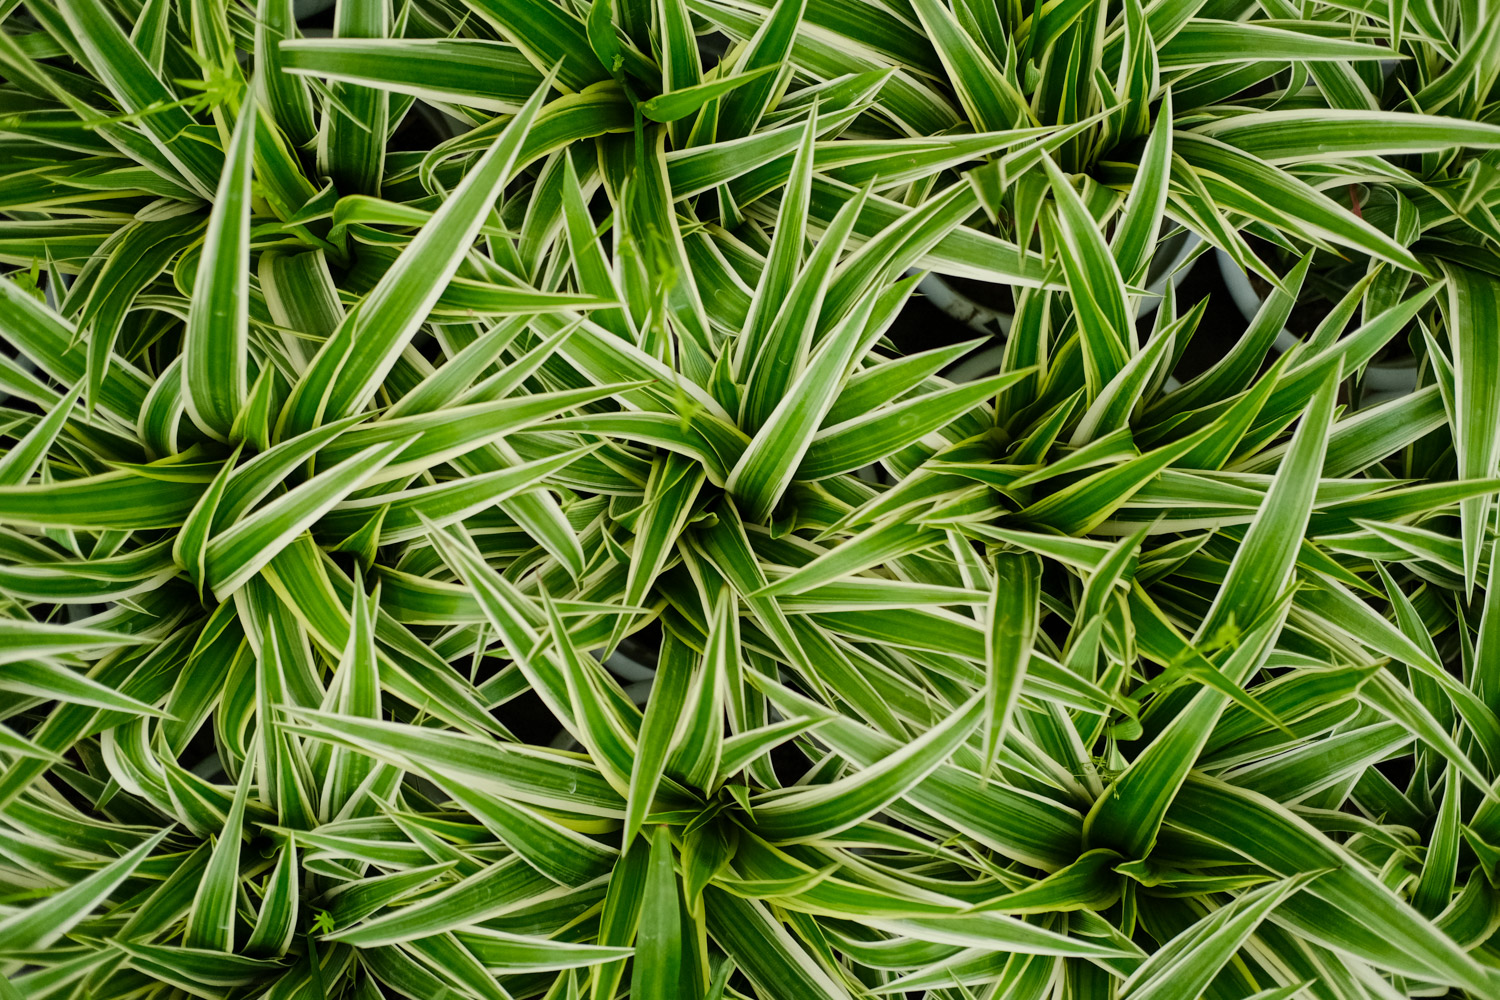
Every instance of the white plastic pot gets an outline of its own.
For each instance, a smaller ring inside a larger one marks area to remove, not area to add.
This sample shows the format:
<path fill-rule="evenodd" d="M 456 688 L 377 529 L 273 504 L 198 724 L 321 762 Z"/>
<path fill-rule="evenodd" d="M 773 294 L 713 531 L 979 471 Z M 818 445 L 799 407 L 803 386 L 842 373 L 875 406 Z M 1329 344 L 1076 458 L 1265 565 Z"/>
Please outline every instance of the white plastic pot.
<path fill-rule="evenodd" d="M 299 21 L 318 15 L 334 6 L 335 0 L 294 0 L 294 18 Z"/>
<path fill-rule="evenodd" d="M 604 666 L 619 677 L 630 682 L 637 682 L 650 681 L 655 675 L 654 667 L 646 666 L 623 652 L 616 650 L 604 661 Z"/>
<path fill-rule="evenodd" d="M 1409 362 L 1371 363 L 1366 369 L 1364 383 L 1366 389 L 1363 402 L 1367 406 L 1408 395 L 1416 389 L 1418 371 L 1414 360 Z M 1231 257 L 1222 250 L 1215 250 L 1220 274 L 1237 307 L 1247 322 L 1252 321 L 1265 299 L 1253 288 L 1248 277 Z M 1281 353 L 1300 343 L 1300 339 L 1288 329 L 1282 328 L 1272 346 L 1272 350 Z"/>
<path fill-rule="evenodd" d="M 940 275 L 928 274 L 917 287 L 932 304 L 959 322 L 978 332 L 996 337 L 997 343 L 964 359 L 943 374 L 955 382 L 968 381 L 989 375 L 996 371 L 1003 357 L 1005 340 L 1013 318 L 1012 314 L 987 307 L 974 301 L 957 290 Z M 1194 253 L 1201 241 L 1195 233 L 1183 232 L 1171 238 L 1170 245 L 1157 259 L 1166 259 L 1166 264 L 1153 270 L 1147 289 L 1148 295 L 1141 298 L 1137 308 L 1137 318 L 1151 315 L 1159 306 L 1171 280 L 1184 278 L 1196 264 L 1198 258 Z"/>

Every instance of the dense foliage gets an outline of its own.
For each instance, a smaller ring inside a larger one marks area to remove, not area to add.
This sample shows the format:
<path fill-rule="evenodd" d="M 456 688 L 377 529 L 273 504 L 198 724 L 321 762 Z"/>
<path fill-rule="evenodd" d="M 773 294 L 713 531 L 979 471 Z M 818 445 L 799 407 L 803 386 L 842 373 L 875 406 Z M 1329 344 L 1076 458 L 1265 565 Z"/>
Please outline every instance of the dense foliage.
<path fill-rule="evenodd" d="M 1500 8 L 1480 0 L 341 0 L 302 36 L 292 0 L 0 0 L 0 716 L 0 998 L 303 1000 L 590 998 L 1239 1000 L 1500 997 L 1500 587 L 1489 587 L 1500 466 Z M 1259 310 L 1246 325 L 1225 296 L 1179 302 L 1172 286 L 1208 253 L 1251 278 Z M 930 307 L 940 293 L 968 301 L 971 332 Z"/>

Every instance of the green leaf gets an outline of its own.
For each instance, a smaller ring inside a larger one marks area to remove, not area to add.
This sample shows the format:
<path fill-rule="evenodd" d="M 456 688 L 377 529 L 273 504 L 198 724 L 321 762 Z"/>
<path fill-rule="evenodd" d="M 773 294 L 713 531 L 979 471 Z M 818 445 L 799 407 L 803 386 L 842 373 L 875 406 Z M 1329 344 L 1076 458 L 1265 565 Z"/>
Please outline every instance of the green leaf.
<path fill-rule="evenodd" d="M 1444 265 L 1448 294 L 1444 303 L 1455 363 L 1454 433 L 1459 477 L 1467 479 L 1493 478 L 1500 462 L 1500 448 L 1494 434 L 1480 428 L 1493 428 L 1500 419 L 1500 357 L 1492 340 L 1481 335 L 1481 331 L 1500 320 L 1500 299 L 1494 280 L 1462 267 Z M 1484 494 L 1464 499 L 1460 504 L 1465 585 L 1471 593 L 1476 581 L 1484 533 L 1492 503 L 1492 495 Z"/>
<path fill-rule="evenodd" d="M 183 939 L 184 946 L 189 948 L 235 953 L 234 932 L 240 885 L 239 871 L 245 807 L 254 770 L 247 762 L 237 783 L 232 803 L 219 832 L 188 914 Z"/>
<path fill-rule="evenodd" d="M 281 849 L 268 883 L 251 936 L 245 945 L 246 951 L 268 953 L 278 956 L 285 955 L 295 933 L 299 902 L 299 891 L 296 879 L 298 869 L 296 848 L 294 842 Z"/>
<path fill-rule="evenodd" d="M 1215 911 L 1175 937 L 1139 967 L 1121 988 L 1125 995 L 1143 1000 L 1192 1000 L 1200 995 L 1221 968 L 1229 963 L 1254 932 L 1258 924 L 1273 912 L 1286 899 L 1320 876 L 1322 872 L 1309 872 L 1257 888 L 1238 897 L 1231 903 Z"/>
<path fill-rule="evenodd" d="M 786 998 L 815 996 L 832 1000 L 851 1000 L 851 994 L 818 964 L 771 914 L 765 905 L 757 901 L 743 899 L 711 886 L 705 890 L 705 920 L 708 932 L 719 942 L 754 986 L 768 997 Z"/>
<path fill-rule="evenodd" d="M 1317 871 L 1326 871 L 1302 892 L 1284 901 L 1277 910 L 1277 924 L 1315 943 L 1348 951 L 1378 968 L 1456 985 L 1480 994 L 1495 987 L 1495 973 L 1480 966 L 1455 943 L 1388 890 L 1342 848 L 1304 821 L 1267 798 L 1204 777 L 1191 777 L 1174 802 L 1170 822 L 1192 828 L 1284 878 Z M 1391 949 L 1389 941 L 1402 940 L 1402 949 Z"/>
<path fill-rule="evenodd" d="M 490 920 L 559 894 L 564 891 L 517 856 L 485 867 L 477 873 L 452 884 L 409 905 L 397 907 L 351 927 L 324 936 L 325 940 L 337 940 L 363 949 L 426 937 Z"/>
<path fill-rule="evenodd" d="M 352 310 L 320 350 L 297 383 L 282 415 L 283 428 L 295 433 L 356 412 L 367 403 L 415 333 L 457 269 L 501 189 L 513 171 L 523 143 L 552 83 L 546 79 L 480 158 L 477 163 L 361 303 Z"/>
<path fill-rule="evenodd" d="M 1334 109 L 1323 108 L 1316 111 L 1268 111 L 1215 121 L 1194 129 L 1195 134 L 1210 136 L 1269 163 L 1282 164 L 1345 157 L 1448 151 L 1457 147 L 1500 148 L 1500 126 L 1450 117 L 1395 112 Z"/>
<path fill-rule="evenodd" d="M 1288 583 L 1308 524 L 1326 449 L 1340 375 L 1338 364 L 1323 380 L 1300 422 L 1291 446 L 1228 571 L 1212 605 L 1196 632 L 1195 642 L 1214 638 L 1220 629 L 1235 620 L 1243 627 L 1257 620 L 1279 600 Z"/>
<path fill-rule="evenodd" d="M 725 587 L 718 594 L 713 605 L 701 666 L 686 697 L 685 711 L 673 737 L 671 757 L 667 763 L 667 771 L 688 787 L 711 791 L 719 784 L 723 746 L 724 710 L 726 697 L 739 688 L 738 678 L 743 672 L 736 600 Z"/>
<path fill-rule="evenodd" d="M 249 365 L 248 328 L 252 156 L 256 140 L 255 95 L 238 117 L 226 154 L 197 271 L 183 344 L 183 396 L 188 414 L 200 429 L 220 440 L 227 440 L 235 420 L 246 400 Z"/>
<path fill-rule="evenodd" d="M 1084 822 L 1084 835 L 1089 846 L 1109 847 L 1133 859 L 1148 856 L 1173 800 L 1208 739 L 1230 698 L 1211 687 L 1202 688 L 1096 801 Z M 1285 600 L 1280 609 L 1246 622 L 1253 627 L 1218 667 L 1230 685 L 1243 686 L 1264 664 L 1281 631 L 1290 602 Z"/>
<path fill-rule="evenodd" d="M 402 453 L 415 439 L 408 439 L 372 445 L 330 469 L 312 478 L 236 523 L 209 541 L 204 560 L 206 583 L 221 599 L 231 594 L 275 558 L 278 553 L 325 513 Z"/>
<path fill-rule="evenodd" d="M 1310 30 L 1298 30 L 1272 25 L 1203 18 L 1194 18 L 1165 40 L 1158 51 L 1161 68 L 1174 70 L 1211 66 L 1229 63 L 1263 61 L 1269 55 L 1278 60 L 1288 61 L 1381 59 L 1390 57 L 1390 50 L 1383 46 L 1335 37 L 1321 37 Z M 1300 22 L 1298 28 L 1310 27 L 1309 22 Z"/>
<path fill-rule="evenodd" d="M 1172 151 L 1172 109 L 1170 93 L 1168 92 L 1142 153 L 1136 177 L 1125 203 L 1120 221 L 1111 242 L 1111 251 L 1123 279 L 1133 283 L 1139 281 L 1155 247 L 1168 197 Z M 1131 4 L 1127 9 L 1136 9 L 1138 5 Z"/>
<path fill-rule="evenodd" d="M 676 122 L 696 112 L 706 104 L 777 69 L 774 65 L 748 72 L 722 77 L 664 93 L 641 103 L 640 108 L 643 115 L 652 121 L 666 123 Z"/>
<path fill-rule="evenodd" d="M 590 84 L 609 79 L 610 73 L 600 62 L 590 46 L 584 21 L 568 11 L 544 0 L 523 0 L 517 3 L 506 0 L 465 0 L 466 5 L 488 22 L 507 40 L 514 44 L 539 72 L 546 73 L 556 68 L 558 82 L 569 91 L 581 91 Z"/>
<path fill-rule="evenodd" d="M 1041 562 L 1033 554 L 1002 552 L 995 554 L 993 562 L 994 583 L 989 596 L 986 657 L 984 747 L 982 754 L 984 777 L 991 773 L 1025 683 L 1026 672 L 1039 626 Z"/>
<path fill-rule="evenodd" d="M 1270 226 L 1304 238 L 1354 250 L 1420 274 L 1426 271 L 1406 247 L 1332 201 L 1329 197 L 1288 173 L 1219 141 L 1191 133 L 1177 134 L 1173 150 L 1195 170 L 1215 202 L 1228 210 L 1241 213 Z"/>
<path fill-rule="evenodd" d="M 0 459 L 0 487 L 25 486 L 42 465 L 69 419 L 74 416 L 74 408 L 85 387 L 81 384 L 76 386 L 41 419 L 11 448 Z"/>
<path fill-rule="evenodd" d="M 667 827 L 657 827 L 653 830 L 641 906 L 640 924 L 637 933 L 630 993 L 631 1000 L 665 1000 L 679 996 L 683 945 L 677 877 L 674 869 L 671 842 Z"/>
<path fill-rule="evenodd" d="M 815 436 L 797 470 L 796 478 L 807 480 L 823 479 L 863 467 L 897 452 L 944 428 L 1003 389 L 1022 380 L 1029 373 L 1024 371 L 1003 374 L 976 382 L 948 387 L 884 407 L 822 429 Z"/>
<path fill-rule="evenodd" d="M 542 75 L 515 46 L 499 42 L 470 38 L 339 38 L 298 39 L 281 42 L 279 49 L 283 69 L 290 74 L 317 77 L 407 95 L 432 102 L 456 104 L 497 113 L 516 114 L 542 81 Z"/>
<path fill-rule="evenodd" d="M 7 952 L 44 951 L 54 945 L 97 907 L 107 901 L 161 843 L 171 830 L 163 829 L 108 864 L 57 893 L 50 895 L 41 903 L 22 909 L 0 923 L 0 949 Z"/>
<path fill-rule="evenodd" d="M 653 694 L 646 707 L 640 731 L 637 750 L 630 772 L 624 830 L 624 843 L 632 845 L 650 809 L 663 776 L 670 751 L 677 741 L 676 736 L 686 720 L 693 674 L 690 661 L 691 651 L 668 631 L 664 636 L 653 681 Z"/>
<path fill-rule="evenodd" d="M 1073 299 L 1082 342 L 1087 380 L 1091 395 L 1096 395 L 1119 373 L 1135 350 L 1135 329 L 1127 310 L 1124 281 L 1121 270 L 1092 217 L 1068 180 L 1048 156 L 1041 161 L 1046 169 L 1057 206 L 1057 235 L 1060 242 L 1061 261 Z"/>
<path fill-rule="evenodd" d="M 969 118 L 982 130 L 997 130 L 1032 121 L 1032 115 L 1013 82 L 1005 77 L 988 59 L 978 44 L 962 27 L 947 8 L 936 0 L 916 0 L 913 8 L 939 56 Z"/>
<path fill-rule="evenodd" d="M 779 842 L 796 842 L 829 836 L 859 822 L 900 796 L 944 762 L 982 722 L 987 698 L 976 696 L 957 709 L 947 719 L 900 750 L 850 776 L 811 789 L 769 794 L 754 803 L 755 829 L 762 837 Z"/>

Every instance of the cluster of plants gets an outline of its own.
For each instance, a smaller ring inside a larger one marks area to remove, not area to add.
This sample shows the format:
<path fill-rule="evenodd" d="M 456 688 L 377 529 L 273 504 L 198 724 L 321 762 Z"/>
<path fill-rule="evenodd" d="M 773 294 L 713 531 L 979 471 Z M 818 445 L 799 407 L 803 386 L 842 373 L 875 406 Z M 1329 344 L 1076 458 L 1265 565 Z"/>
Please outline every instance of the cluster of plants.
<path fill-rule="evenodd" d="M 980 1000 L 1372 1000 L 1500 996 L 1500 591 L 1491 585 L 1500 460 L 1500 11 L 1488 0 L 345 0 L 311 19 L 293 0 L 0 0 L 0 708 L 0 999 L 607 1000 Z M 1177 294 L 1207 255 L 1248 278 L 1259 299 L 1246 322 L 1225 297 Z M 968 301 L 971 328 L 933 308 L 939 293 Z"/>

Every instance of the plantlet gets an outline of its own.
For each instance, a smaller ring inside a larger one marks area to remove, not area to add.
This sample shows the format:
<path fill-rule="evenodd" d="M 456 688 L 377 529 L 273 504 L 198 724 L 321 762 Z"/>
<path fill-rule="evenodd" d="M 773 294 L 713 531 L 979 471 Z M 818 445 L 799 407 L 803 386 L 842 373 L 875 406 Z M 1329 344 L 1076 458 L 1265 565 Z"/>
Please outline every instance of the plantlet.
<path fill-rule="evenodd" d="M 1499 591 L 1490 585 L 1500 471 L 1499 20 L 1482 0 L 1347 4 L 888 0 L 341 0 L 300 27 L 292 0 L 0 0 L 0 691 L 0 995 L 40 998 L 712 1000 L 1382 998 L 1500 996 Z M 1193 263 L 1209 249 L 1253 286 L 1248 321 Z M 936 310 L 921 289 L 983 299 L 960 323 Z"/>

